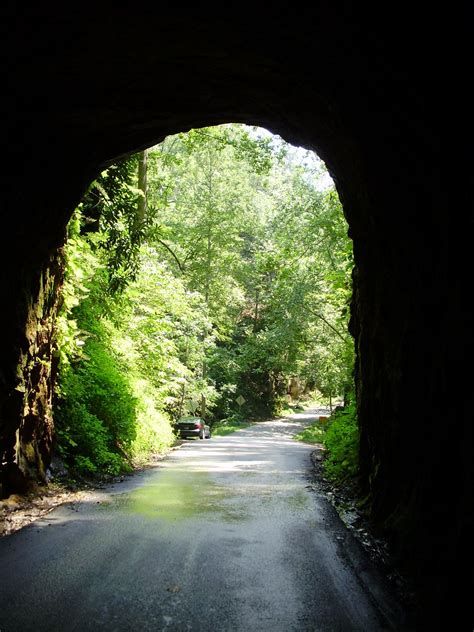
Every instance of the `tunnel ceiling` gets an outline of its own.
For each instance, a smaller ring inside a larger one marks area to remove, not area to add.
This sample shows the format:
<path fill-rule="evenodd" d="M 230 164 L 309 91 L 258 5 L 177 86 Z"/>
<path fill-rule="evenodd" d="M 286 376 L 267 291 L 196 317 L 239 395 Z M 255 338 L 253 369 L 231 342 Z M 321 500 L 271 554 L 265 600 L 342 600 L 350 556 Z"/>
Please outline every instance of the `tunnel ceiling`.
<path fill-rule="evenodd" d="M 226 122 L 244 122 L 258 124 L 282 135 L 287 141 L 316 150 L 327 163 L 337 182 L 344 179 L 344 158 L 368 172 L 364 162 L 375 159 L 376 146 L 415 132 L 425 142 L 433 142 L 432 131 L 427 125 L 425 101 L 420 102 L 420 84 L 427 84 L 432 62 L 426 59 L 427 34 L 419 35 L 425 24 L 394 16 L 389 23 L 382 16 L 360 13 L 360 9 L 338 8 L 338 3 L 322 3 L 296 12 L 287 7 L 272 11 L 262 8 L 210 11 L 161 9 L 137 11 L 128 6 L 107 11 L 100 7 L 67 10 L 18 12 L 11 20 L 7 48 L 11 60 L 15 116 L 10 132 L 13 147 L 22 152 L 23 163 L 27 154 L 32 168 L 39 151 L 54 150 L 65 160 L 97 167 L 123 153 L 156 143 L 167 134 L 198 126 Z M 403 42 L 398 35 L 399 22 L 403 24 Z M 414 159 L 410 151 L 402 159 Z"/>

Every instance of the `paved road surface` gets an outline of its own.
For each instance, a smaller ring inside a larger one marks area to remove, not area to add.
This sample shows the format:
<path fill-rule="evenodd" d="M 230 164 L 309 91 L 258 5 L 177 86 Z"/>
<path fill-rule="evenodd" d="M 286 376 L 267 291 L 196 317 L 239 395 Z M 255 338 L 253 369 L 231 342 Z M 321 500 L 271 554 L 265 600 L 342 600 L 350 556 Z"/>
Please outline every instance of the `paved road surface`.
<path fill-rule="evenodd" d="M 41 520 L 0 541 L 0 632 L 109 631 L 159 631 L 254 632 L 346 631 L 403 630 L 399 611 L 360 549 L 326 500 L 308 488 L 311 446 L 291 440 L 291 436 L 310 421 L 307 413 L 291 419 L 263 423 L 226 437 L 187 441 L 158 467 L 142 473 L 79 504 L 60 507 Z"/>

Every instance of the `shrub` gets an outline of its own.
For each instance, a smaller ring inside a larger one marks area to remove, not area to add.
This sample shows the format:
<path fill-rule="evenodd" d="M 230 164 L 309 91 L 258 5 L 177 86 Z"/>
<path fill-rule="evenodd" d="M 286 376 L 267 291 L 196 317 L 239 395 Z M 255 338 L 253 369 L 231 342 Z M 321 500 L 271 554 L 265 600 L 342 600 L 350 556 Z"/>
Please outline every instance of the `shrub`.
<path fill-rule="evenodd" d="M 126 452 L 135 436 L 136 411 L 134 398 L 126 381 L 105 350 L 97 342 L 87 349 L 90 354 L 87 359 L 74 366 L 70 366 L 63 372 L 61 382 L 61 395 L 55 413 L 56 439 L 58 452 L 78 473 L 87 474 L 102 472 L 109 474 L 116 474 L 129 468 L 126 458 Z"/>
<path fill-rule="evenodd" d="M 169 419 L 164 412 L 160 411 L 155 400 L 153 387 L 147 380 L 143 379 L 134 379 L 133 386 L 134 393 L 137 398 L 137 415 L 136 434 L 130 449 L 130 454 L 134 465 L 139 466 L 148 462 L 150 455 L 157 454 L 162 452 L 174 443 L 175 439 Z"/>
<path fill-rule="evenodd" d="M 351 404 L 344 409 L 333 414 L 330 419 L 327 430 L 324 436 L 323 441 L 328 453 L 324 466 L 326 474 L 329 478 L 340 482 L 356 475 L 358 470 L 358 461 L 359 433 L 355 405 Z"/>

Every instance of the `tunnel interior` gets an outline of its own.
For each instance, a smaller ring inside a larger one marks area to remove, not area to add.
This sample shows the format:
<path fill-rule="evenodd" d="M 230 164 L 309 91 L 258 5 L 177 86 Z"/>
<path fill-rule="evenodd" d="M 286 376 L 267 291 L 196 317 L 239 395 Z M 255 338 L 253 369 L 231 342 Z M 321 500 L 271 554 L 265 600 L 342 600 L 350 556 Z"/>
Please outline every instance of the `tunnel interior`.
<path fill-rule="evenodd" d="M 51 402 L 55 365 L 52 330 L 63 271 L 58 254 L 68 219 L 91 179 L 112 160 L 157 143 L 171 133 L 231 121 L 258 125 L 282 136 L 287 141 L 315 151 L 325 162 L 338 190 L 353 240 L 355 262 L 351 325 L 357 352 L 356 380 L 361 438 L 361 480 L 373 521 L 390 534 L 401 560 L 409 560 L 434 617 L 448 611 L 468 574 L 464 553 L 472 523 L 470 487 L 472 457 L 470 453 L 472 396 L 463 366 L 465 350 L 472 342 L 472 328 L 465 293 L 469 267 L 458 223 L 448 221 L 444 201 L 436 74 L 442 51 L 435 26 L 424 16 L 393 16 L 390 25 L 383 17 L 346 4 L 322 2 L 294 13 L 289 7 L 270 13 L 254 7 L 251 12 L 224 10 L 210 13 L 187 8 L 186 14 L 167 6 L 139 13 L 127 6 L 109 11 L 18 9 L 10 11 L 4 47 L 10 70 L 6 82 L 8 111 L 5 120 L 8 156 L 2 211 L 1 288 L 5 303 L 0 316 L 3 338 L 0 371 L 2 478 L 4 493 L 22 489 L 29 480 L 42 479 L 50 455 L 53 427 Z"/>

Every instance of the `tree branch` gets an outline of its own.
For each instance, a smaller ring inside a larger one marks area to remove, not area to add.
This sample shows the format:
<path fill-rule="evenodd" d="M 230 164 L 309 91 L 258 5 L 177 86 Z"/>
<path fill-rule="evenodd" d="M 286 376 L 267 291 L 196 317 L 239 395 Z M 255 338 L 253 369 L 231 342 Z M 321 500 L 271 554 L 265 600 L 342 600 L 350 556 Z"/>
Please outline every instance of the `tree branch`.
<path fill-rule="evenodd" d="M 171 248 L 170 246 L 160 239 L 157 239 L 157 242 L 163 246 L 172 256 L 176 263 L 181 273 L 184 273 L 184 268 L 177 256 Z"/>
<path fill-rule="evenodd" d="M 330 322 L 320 314 L 310 309 L 305 305 L 306 310 L 310 313 L 323 321 L 339 338 L 345 342 L 347 341 L 347 336 L 345 336 L 338 331 Z"/>

